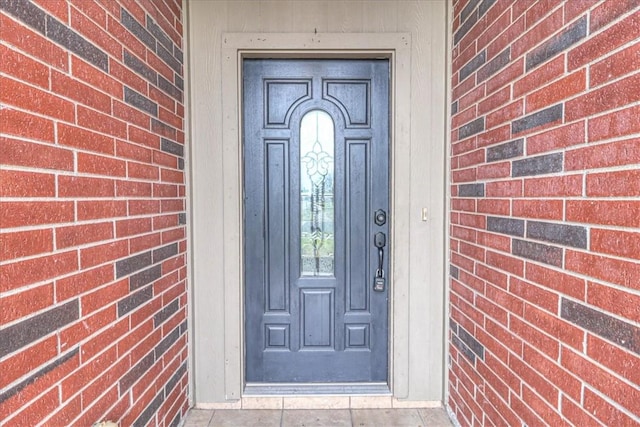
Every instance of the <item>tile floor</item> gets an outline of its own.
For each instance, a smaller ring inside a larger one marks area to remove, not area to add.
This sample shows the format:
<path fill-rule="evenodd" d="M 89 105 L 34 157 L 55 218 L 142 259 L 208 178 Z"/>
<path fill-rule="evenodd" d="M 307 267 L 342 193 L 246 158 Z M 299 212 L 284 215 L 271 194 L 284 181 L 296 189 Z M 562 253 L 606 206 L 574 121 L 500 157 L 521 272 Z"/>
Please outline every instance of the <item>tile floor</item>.
<path fill-rule="evenodd" d="M 297 426 L 301 427 L 324 426 L 364 426 L 399 427 L 403 426 L 448 427 L 453 425 L 442 408 L 434 409 L 318 409 L 304 410 L 300 409 L 270 410 L 245 410 L 238 409 L 210 410 L 192 409 L 187 416 L 184 427 L 290 427 Z"/>

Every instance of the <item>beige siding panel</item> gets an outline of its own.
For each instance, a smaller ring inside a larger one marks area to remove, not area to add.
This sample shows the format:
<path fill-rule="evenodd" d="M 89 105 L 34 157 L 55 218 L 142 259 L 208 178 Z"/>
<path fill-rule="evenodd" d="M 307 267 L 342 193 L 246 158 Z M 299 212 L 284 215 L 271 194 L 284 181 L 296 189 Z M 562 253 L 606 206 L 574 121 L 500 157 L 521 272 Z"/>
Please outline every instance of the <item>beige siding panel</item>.
<path fill-rule="evenodd" d="M 439 400 L 443 399 L 444 360 L 445 218 L 446 28 L 447 6 L 445 0 L 403 1 L 382 0 L 356 1 L 315 0 L 247 1 L 212 1 L 188 0 L 188 26 L 190 49 L 189 69 L 191 126 L 190 140 L 192 236 L 191 282 L 193 290 L 192 305 L 194 331 L 192 348 L 196 405 L 239 399 L 242 386 L 241 296 L 237 289 L 237 272 L 229 268 L 229 260 L 241 257 L 241 237 L 232 226 L 238 219 L 229 216 L 240 207 L 240 194 L 228 194 L 227 188 L 238 188 L 238 183 L 227 181 L 238 170 L 237 147 L 223 147 L 223 120 L 222 96 L 231 96 L 238 91 L 222 82 L 221 34 L 226 33 L 384 33 L 407 32 L 411 37 L 410 84 L 394 89 L 410 91 L 410 105 L 395 105 L 395 113 L 410 117 L 408 129 L 394 129 L 393 153 L 411 159 L 405 167 L 393 170 L 393 186 L 408 189 L 406 198 L 395 196 L 393 210 L 394 222 L 405 231 L 392 236 L 396 257 L 407 260 L 407 267 L 394 268 L 394 281 L 408 285 L 392 289 L 394 306 L 407 308 L 393 312 L 392 390 L 396 398 L 414 400 Z M 421 208 L 427 208 L 428 222 L 421 221 Z"/>

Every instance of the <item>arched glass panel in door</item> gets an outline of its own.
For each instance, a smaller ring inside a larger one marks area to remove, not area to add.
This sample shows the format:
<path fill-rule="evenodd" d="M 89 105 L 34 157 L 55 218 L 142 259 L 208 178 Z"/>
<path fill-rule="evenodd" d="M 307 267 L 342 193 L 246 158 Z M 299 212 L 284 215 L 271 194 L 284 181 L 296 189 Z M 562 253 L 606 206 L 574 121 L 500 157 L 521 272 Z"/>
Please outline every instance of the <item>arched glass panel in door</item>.
<path fill-rule="evenodd" d="M 334 126 L 333 120 L 326 112 L 319 110 L 313 110 L 303 116 L 300 127 L 300 157 L 301 257 L 301 275 L 306 276 L 332 276 L 334 272 L 334 153 L 335 149 Z"/>

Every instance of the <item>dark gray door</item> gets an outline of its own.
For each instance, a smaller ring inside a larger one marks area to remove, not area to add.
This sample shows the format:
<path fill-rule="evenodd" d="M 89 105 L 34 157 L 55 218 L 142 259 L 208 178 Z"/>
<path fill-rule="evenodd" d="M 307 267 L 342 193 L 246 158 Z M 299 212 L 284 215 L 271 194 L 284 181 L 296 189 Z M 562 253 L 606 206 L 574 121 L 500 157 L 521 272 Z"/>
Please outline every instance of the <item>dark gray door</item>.
<path fill-rule="evenodd" d="M 243 62 L 244 241 L 246 377 L 248 383 L 386 382 L 388 373 L 388 309 L 389 283 L 387 279 L 389 245 L 388 227 L 389 199 L 389 64 L 387 60 L 250 60 Z"/>

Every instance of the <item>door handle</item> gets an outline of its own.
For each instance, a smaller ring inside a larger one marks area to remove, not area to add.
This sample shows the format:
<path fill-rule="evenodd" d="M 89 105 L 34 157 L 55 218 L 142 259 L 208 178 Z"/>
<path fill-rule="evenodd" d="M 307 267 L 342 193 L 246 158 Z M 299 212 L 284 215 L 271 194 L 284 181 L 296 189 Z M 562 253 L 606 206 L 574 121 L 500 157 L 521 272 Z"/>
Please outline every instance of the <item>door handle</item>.
<path fill-rule="evenodd" d="M 374 244 L 378 249 L 378 267 L 374 279 L 374 283 L 373 290 L 379 292 L 383 292 L 385 288 L 385 282 L 383 265 L 384 259 L 384 248 L 386 244 L 386 235 L 382 232 L 377 232 L 374 237 Z"/>

